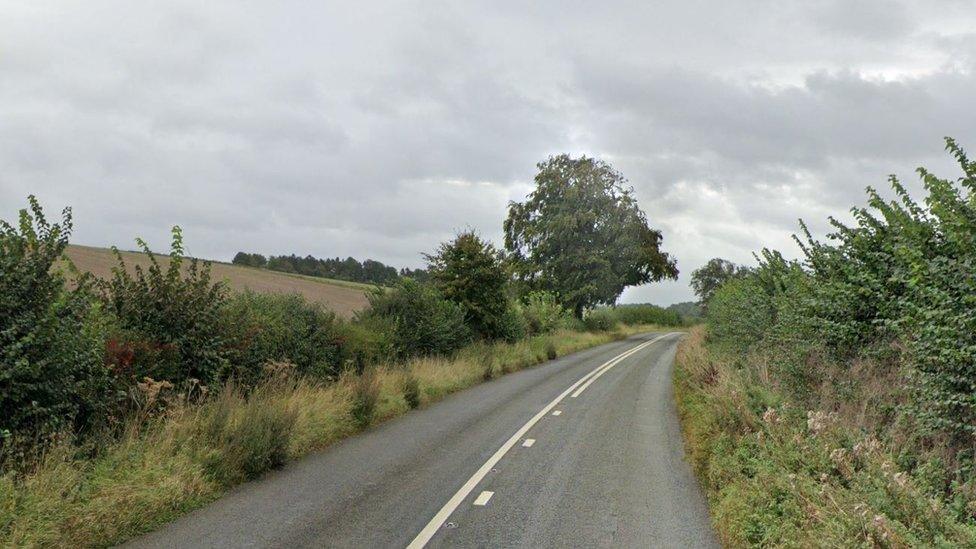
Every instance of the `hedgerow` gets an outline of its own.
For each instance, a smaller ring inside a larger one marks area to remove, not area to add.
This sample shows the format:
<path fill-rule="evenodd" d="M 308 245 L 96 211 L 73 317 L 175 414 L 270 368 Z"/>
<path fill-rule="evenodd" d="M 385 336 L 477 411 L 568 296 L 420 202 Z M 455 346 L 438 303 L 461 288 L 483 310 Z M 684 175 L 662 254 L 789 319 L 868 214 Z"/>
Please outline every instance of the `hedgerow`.
<path fill-rule="evenodd" d="M 180 227 L 173 227 L 169 264 L 164 268 L 143 240 L 136 240 L 150 261 L 148 270 L 138 265 L 129 270 L 117 248 L 112 248 L 119 264 L 112 271 L 112 277 L 99 283 L 100 292 L 105 305 L 118 321 L 121 330 L 110 360 L 121 375 L 138 381 L 146 377 L 182 385 L 193 380 L 209 385 L 226 378 L 230 372 L 230 347 L 222 315 L 229 293 L 222 281 L 212 281 L 209 264 L 184 257 L 183 239 Z"/>
<path fill-rule="evenodd" d="M 761 386 L 779 394 L 799 408 L 839 415 L 844 433 L 874 437 L 889 454 L 892 463 L 940 507 L 931 511 L 953 524 L 963 524 L 969 536 L 976 525 L 976 375 L 976 166 L 953 140 L 946 139 L 946 147 L 961 168 L 962 177 L 950 181 L 919 168 L 925 198 L 917 202 L 894 175 L 889 181 L 895 200 L 887 200 L 869 187 L 867 207 L 853 208 L 853 224 L 829 219 L 834 229 L 825 242 L 814 239 L 801 222 L 801 261 L 788 261 L 779 252 L 764 250 L 758 256 L 758 269 L 724 283 L 708 303 L 707 316 L 710 346 L 740 358 L 727 367 L 750 391 Z M 904 501 L 880 494 L 863 496 L 886 520 L 896 519 L 906 530 L 891 533 L 915 543 L 941 543 L 939 526 L 910 523 L 925 509 L 895 510 Z M 858 482 L 885 481 L 874 472 L 865 472 Z M 738 521 L 745 510 L 723 510 Z M 721 454 L 740 444 L 732 438 Z M 779 463 L 777 471 L 788 471 L 794 465 Z M 853 450 L 839 441 L 836 452 Z M 723 415 L 742 416 L 738 410 Z M 777 458 L 766 454 L 759 461 Z M 804 473 L 802 463 L 794 473 Z"/>
<path fill-rule="evenodd" d="M 360 315 L 361 320 L 380 319 L 386 321 L 392 336 L 396 356 L 400 358 L 451 353 L 467 344 L 472 339 L 472 332 L 465 321 L 465 312 L 462 306 L 447 299 L 433 286 L 405 278 L 388 290 L 378 289 L 369 294 L 370 307 Z"/>
<path fill-rule="evenodd" d="M 325 379 L 337 377 L 344 368 L 344 362 L 349 356 L 345 347 L 347 332 L 342 322 L 336 315 L 319 304 L 308 302 L 301 294 L 263 294 L 247 291 L 229 297 L 222 314 L 229 342 L 232 347 L 229 357 L 234 378 L 247 383 L 254 383 L 264 374 L 265 366 L 270 362 L 287 362 L 294 366 L 297 373 Z"/>
<path fill-rule="evenodd" d="M 11 438 L 26 439 L 45 438 L 60 431 L 86 429 L 105 417 L 115 400 L 110 385 L 110 377 L 102 362 L 101 352 L 105 329 L 104 319 L 91 294 L 89 281 L 85 278 L 72 290 L 66 289 L 62 269 L 57 266 L 72 230 L 71 210 L 64 209 L 60 223 L 49 223 L 36 199 L 30 196 L 30 210 L 21 210 L 17 228 L 0 219 L 0 411 L 0 450 L 10 450 Z"/>
<path fill-rule="evenodd" d="M 181 229 L 174 228 L 170 257 L 158 258 L 142 240 L 136 240 L 149 260 L 149 266 L 127 265 L 120 256 L 110 279 L 99 281 L 76 272 L 63 256 L 71 230 L 70 209 L 59 224 L 49 224 L 33 196 L 17 227 L 0 221 L 0 545 L 52 545 L 101 546 L 114 544 L 208 501 L 227 488 L 374 423 L 428 403 L 483 379 L 488 364 L 493 375 L 541 363 L 568 352 L 619 338 L 640 328 L 620 328 L 611 312 L 596 310 L 589 324 L 602 333 L 565 331 L 568 316 L 558 304 L 529 299 L 538 335 L 526 336 L 528 322 L 507 284 L 495 284 L 482 296 L 471 286 L 419 282 L 405 277 L 393 288 L 376 290 L 370 297 L 370 308 L 350 322 L 296 295 L 231 294 L 223 282 L 212 280 L 209 265 L 185 256 Z M 497 282 L 505 272 L 496 255 L 484 274 Z M 445 271 L 461 277 L 471 274 L 466 267 Z M 469 346 L 476 334 L 483 340 Z"/>
<path fill-rule="evenodd" d="M 680 315 L 675 311 L 669 310 L 650 304 L 629 304 L 625 305 L 619 305 L 614 308 L 614 313 L 618 321 L 628 325 L 652 324 L 662 326 L 669 326 L 673 327 L 682 326 L 684 322 Z"/>

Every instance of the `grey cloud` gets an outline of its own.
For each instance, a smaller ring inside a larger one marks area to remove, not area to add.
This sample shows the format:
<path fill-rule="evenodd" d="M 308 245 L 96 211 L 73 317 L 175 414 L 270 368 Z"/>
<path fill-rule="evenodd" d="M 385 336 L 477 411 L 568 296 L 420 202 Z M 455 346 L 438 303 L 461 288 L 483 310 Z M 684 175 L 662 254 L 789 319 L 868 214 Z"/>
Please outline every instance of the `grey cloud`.
<path fill-rule="evenodd" d="M 940 145 L 947 133 L 976 148 L 976 116 L 966 108 L 976 92 L 976 39 L 966 1 L 843 4 L 839 2 L 610 2 L 599 5 L 567 2 L 404 2 L 352 7 L 344 3 L 184 1 L 144 4 L 98 0 L 75 6 L 40 1 L 11 5 L 0 27 L 0 217 L 10 218 L 31 191 L 50 207 L 75 206 L 78 243 L 128 245 L 137 234 L 164 247 L 170 224 L 183 224 L 192 253 L 228 260 L 239 248 L 274 253 L 369 257 L 409 267 L 421 264 L 420 255 L 459 229 L 472 228 L 499 242 L 507 201 L 525 196 L 537 161 L 561 151 L 606 157 L 630 179 L 652 223 L 664 231 L 666 248 L 678 257 L 684 278 L 673 283 L 628 290 L 625 299 L 667 302 L 689 298 L 686 276 L 713 255 L 746 262 L 760 246 L 788 247 L 799 216 L 823 233 L 825 217 L 862 202 L 864 185 L 883 186 L 887 173 L 900 173 L 917 189 L 910 171 L 920 163 L 953 175 Z"/>
<path fill-rule="evenodd" d="M 907 35 L 914 27 L 911 16 L 903 3 L 891 0 L 848 2 L 841 0 L 829 0 L 811 3 L 812 18 L 819 29 L 835 38 L 889 41 L 894 37 Z"/>

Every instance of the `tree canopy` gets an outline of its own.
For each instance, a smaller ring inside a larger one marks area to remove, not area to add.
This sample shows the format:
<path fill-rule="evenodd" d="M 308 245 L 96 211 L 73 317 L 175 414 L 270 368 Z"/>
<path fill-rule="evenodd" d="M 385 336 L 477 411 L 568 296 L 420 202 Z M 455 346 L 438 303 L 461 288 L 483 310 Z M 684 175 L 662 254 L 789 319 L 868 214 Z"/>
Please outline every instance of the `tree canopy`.
<path fill-rule="evenodd" d="M 460 234 L 452 241 L 442 243 L 434 254 L 425 254 L 432 281 L 446 298 L 461 305 L 465 312 L 466 321 L 477 333 L 490 338 L 503 336 L 505 316 L 509 306 L 507 291 L 509 278 L 502 261 L 501 255 L 492 244 L 483 240 L 475 232 L 468 231 Z"/>
<path fill-rule="evenodd" d="M 691 287 L 699 299 L 699 304 L 706 305 L 719 287 L 729 280 L 750 272 L 749 268 L 737 265 L 727 260 L 720 258 L 713 258 L 703 266 L 693 272 L 691 278 Z"/>
<path fill-rule="evenodd" d="M 505 245 L 510 254 L 515 276 L 530 288 L 553 292 L 562 304 L 580 318 L 585 309 L 601 304 L 612 305 L 626 287 L 677 277 L 678 271 L 674 259 L 661 250 L 662 234 L 649 226 L 645 215 L 638 206 L 626 179 L 606 162 L 583 156 L 577 159 L 563 154 L 537 164 L 539 171 L 535 178 L 536 189 L 522 202 L 510 202 L 508 217 L 504 223 Z"/>

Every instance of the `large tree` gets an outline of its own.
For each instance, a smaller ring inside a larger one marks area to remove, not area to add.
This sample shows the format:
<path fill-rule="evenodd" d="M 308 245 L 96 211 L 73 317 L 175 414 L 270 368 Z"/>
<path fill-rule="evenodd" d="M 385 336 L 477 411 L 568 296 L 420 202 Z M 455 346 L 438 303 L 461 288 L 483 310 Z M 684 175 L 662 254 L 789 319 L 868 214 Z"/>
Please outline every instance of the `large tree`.
<path fill-rule="evenodd" d="M 537 165 L 539 170 L 535 178 L 536 188 L 523 203 L 512 202 L 504 226 L 506 247 L 510 252 L 516 277 L 531 288 L 552 291 L 562 304 L 580 318 L 585 309 L 601 304 L 613 304 L 625 287 L 677 277 L 678 271 L 674 260 L 660 249 L 662 233 L 648 226 L 645 214 L 640 210 L 624 177 L 605 162 L 588 157 L 572 158 L 566 154 L 553 157 Z"/>
<path fill-rule="evenodd" d="M 713 258 L 703 266 L 693 272 L 691 278 L 691 287 L 699 299 L 699 303 L 706 307 L 708 302 L 719 287 L 729 280 L 750 272 L 749 268 L 737 265 L 727 260 L 720 258 Z"/>

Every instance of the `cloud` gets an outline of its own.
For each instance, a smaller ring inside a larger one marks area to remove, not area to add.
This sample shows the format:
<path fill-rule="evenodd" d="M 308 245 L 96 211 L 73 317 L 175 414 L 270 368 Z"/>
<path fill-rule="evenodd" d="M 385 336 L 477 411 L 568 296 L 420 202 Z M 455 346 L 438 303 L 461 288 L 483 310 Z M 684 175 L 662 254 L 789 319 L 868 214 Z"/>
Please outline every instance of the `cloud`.
<path fill-rule="evenodd" d="M 419 266 L 421 254 L 460 229 L 472 228 L 499 242 L 507 203 L 528 193 L 537 161 L 560 152 L 601 156 L 629 177 L 652 223 L 664 231 L 666 249 L 679 259 L 681 281 L 628 290 L 624 299 L 666 302 L 688 299 L 687 275 L 714 255 L 745 262 L 761 246 L 788 247 L 799 216 L 823 233 L 826 219 L 862 202 L 865 185 L 883 186 L 887 173 L 899 173 L 911 182 L 917 164 L 955 175 L 941 147 L 944 134 L 976 147 L 976 116 L 967 107 L 976 92 L 974 15 L 965 1 L 911 2 L 717 2 L 511 2 L 388 2 L 350 8 L 344 3 L 182 1 L 138 3 L 98 0 L 75 6 L 38 0 L 7 6 L 0 30 L 0 216 L 9 220 L 34 192 L 50 210 L 73 205 L 79 243 L 128 246 L 137 235 L 162 248 L 172 224 L 182 224 L 192 253 L 227 260 L 237 251 L 368 257 L 403 266 Z"/>

